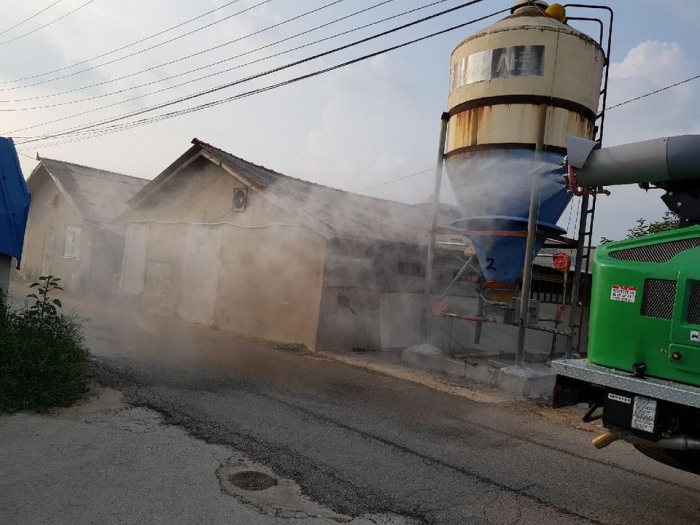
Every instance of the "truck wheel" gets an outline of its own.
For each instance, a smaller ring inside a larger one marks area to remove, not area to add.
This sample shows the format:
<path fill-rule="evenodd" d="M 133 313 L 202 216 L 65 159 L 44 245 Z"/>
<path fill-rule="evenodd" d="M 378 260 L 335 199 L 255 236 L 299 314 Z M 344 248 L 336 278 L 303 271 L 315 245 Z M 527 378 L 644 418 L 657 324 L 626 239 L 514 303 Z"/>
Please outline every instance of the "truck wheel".
<path fill-rule="evenodd" d="M 679 450 L 665 449 L 657 447 L 651 447 L 643 445 L 633 445 L 636 449 L 648 457 L 654 460 L 664 464 L 678 469 L 696 474 L 700 474 L 700 451 L 690 450 Z"/>

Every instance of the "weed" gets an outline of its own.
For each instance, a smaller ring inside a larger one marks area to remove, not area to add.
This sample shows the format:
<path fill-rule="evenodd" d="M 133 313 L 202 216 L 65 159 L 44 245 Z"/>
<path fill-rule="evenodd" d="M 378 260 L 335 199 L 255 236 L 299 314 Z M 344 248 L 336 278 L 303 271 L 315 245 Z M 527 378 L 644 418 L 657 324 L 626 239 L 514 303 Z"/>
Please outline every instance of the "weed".
<path fill-rule="evenodd" d="M 279 350 L 298 351 L 308 351 L 307 346 L 303 343 L 291 343 L 279 342 L 274 344 L 274 348 Z"/>
<path fill-rule="evenodd" d="M 48 293 L 58 290 L 63 290 L 59 283 L 60 279 L 50 275 L 40 277 L 39 282 L 35 282 L 29 287 L 36 288 L 40 295 L 32 294 L 27 295 L 27 298 L 32 298 L 36 300 L 32 305 L 27 308 L 26 313 L 27 316 L 37 318 L 41 321 L 52 316 L 56 316 L 58 311 L 57 309 L 62 307 L 60 300 L 56 299 L 51 300 Z"/>
<path fill-rule="evenodd" d="M 88 355 L 83 336 L 81 322 L 76 316 L 61 313 L 61 301 L 50 297 L 51 292 L 62 289 L 58 278 L 49 275 L 40 277 L 38 282 L 32 284 L 32 288 L 37 288 L 38 295 L 34 293 L 26 296 L 36 302 L 22 309 L 13 309 L 0 300 L 0 412 L 14 412 L 20 410 L 44 411 L 52 407 L 69 405 L 80 399 L 87 389 L 87 374 L 86 367 Z"/>

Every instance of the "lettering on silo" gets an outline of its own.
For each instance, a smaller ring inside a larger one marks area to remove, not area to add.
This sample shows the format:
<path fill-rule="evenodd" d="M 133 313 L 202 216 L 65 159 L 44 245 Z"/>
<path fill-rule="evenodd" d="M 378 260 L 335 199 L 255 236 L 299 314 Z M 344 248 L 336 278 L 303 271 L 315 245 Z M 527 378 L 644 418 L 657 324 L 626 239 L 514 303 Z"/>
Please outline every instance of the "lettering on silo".
<path fill-rule="evenodd" d="M 450 76 L 450 91 L 466 85 L 478 82 L 501 78 L 531 76 L 544 76 L 544 68 L 545 46 L 541 45 L 523 45 L 488 50 L 473 54 L 458 61 L 453 64 Z"/>

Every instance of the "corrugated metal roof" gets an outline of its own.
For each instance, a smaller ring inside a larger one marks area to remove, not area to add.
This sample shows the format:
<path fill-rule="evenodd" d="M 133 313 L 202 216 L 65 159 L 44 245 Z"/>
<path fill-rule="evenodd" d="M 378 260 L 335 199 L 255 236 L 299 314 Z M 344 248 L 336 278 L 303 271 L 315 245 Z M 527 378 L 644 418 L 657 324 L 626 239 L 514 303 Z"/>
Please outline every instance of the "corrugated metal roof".
<path fill-rule="evenodd" d="M 126 209 L 126 202 L 150 181 L 148 180 L 68 162 L 45 158 L 40 158 L 40 162 L 60 183 L 78 208 L 84 219 L 99 222 L 111 222 Z"/>
<path fill-rule="evenodd" d="M 12 256 L 19 260 L 21 256 L 30 202 L 30 198 L 12 139 L 1 137 L 0 142 L 0 252 Z"/>
<path fill-rule="evenodd" d="M 247 161 L 195 138 L 192 142 L 223 163 L 230 170 L 244 177 L 262 189 L 262 194 L 267 193 L 310 215 L 316 219 L 315 227 L 325 237 L 356 238 L 422 245 L 427 244 L 430 221 L 430 206 L 412 205 L 357 194 L 297 179 Z M 447 227 L 453 218 L 441 218 L 441 225 Z"/>

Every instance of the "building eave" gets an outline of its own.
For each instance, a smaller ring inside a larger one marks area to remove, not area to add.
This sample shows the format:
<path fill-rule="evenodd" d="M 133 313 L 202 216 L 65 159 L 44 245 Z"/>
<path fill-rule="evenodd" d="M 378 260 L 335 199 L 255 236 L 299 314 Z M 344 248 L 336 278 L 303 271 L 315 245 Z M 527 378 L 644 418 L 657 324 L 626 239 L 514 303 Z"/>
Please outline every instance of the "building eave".
<path fill-rule="evenodd" d="M 39 170 L 43 168 L 50 178 L 79 217 L 81 221 L 85 221 L 83 214 L 63 185 L 51 171 L 45 163 L 40 158 L 40 163 L 36 166 L 30 175 L 27 180 L 27 186 L 29 187 L 31 179 Z"/>

